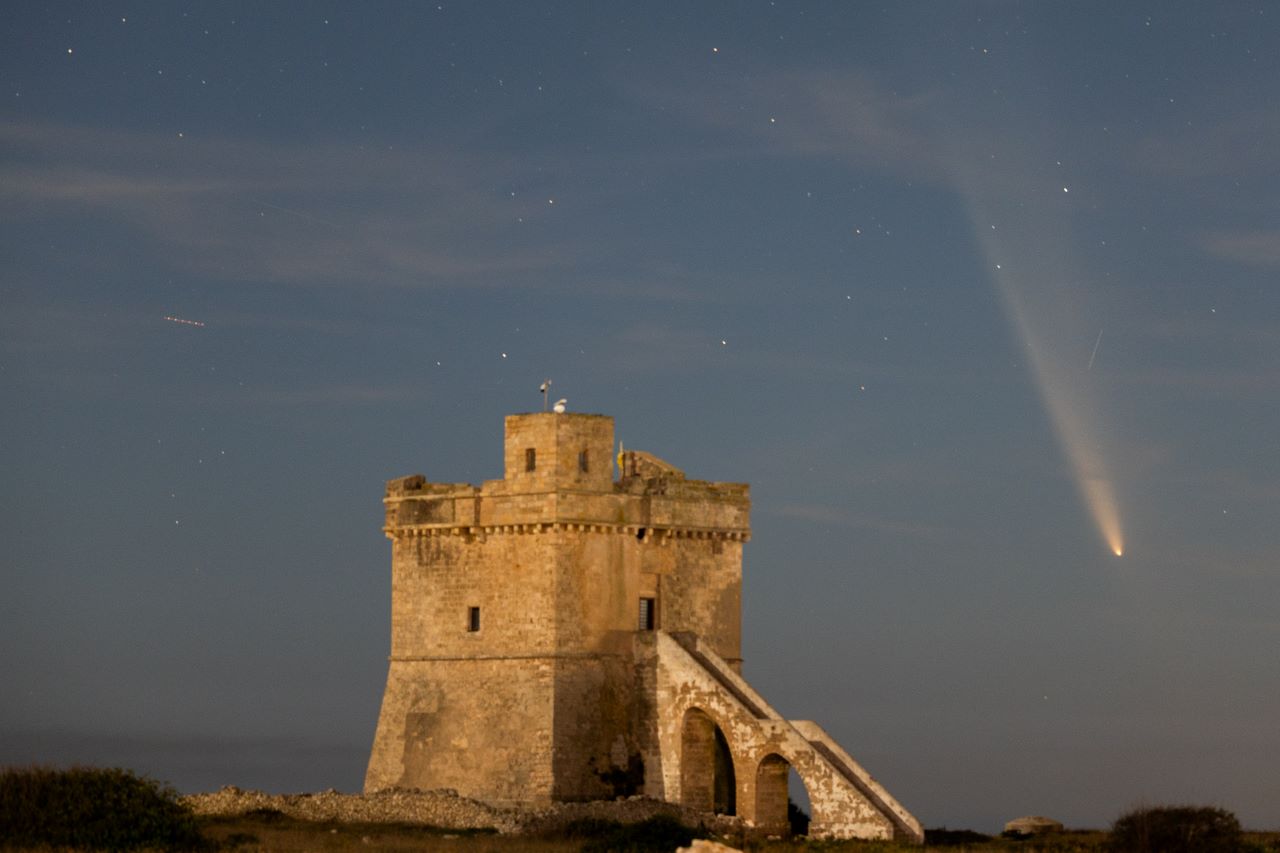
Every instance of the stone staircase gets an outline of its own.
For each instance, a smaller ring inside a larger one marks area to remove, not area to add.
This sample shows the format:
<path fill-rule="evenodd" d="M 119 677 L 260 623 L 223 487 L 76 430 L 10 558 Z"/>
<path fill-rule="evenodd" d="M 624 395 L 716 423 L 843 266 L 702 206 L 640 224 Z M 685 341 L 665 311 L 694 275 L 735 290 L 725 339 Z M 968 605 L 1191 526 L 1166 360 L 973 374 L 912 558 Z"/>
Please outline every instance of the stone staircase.
<path fill-rule="evenodd" d="M 785 766 L 778 777 L 781 761 L 795 769 L 805 784 L 813 812 L 809 835 L 816 838 L 869 838 L 921 843 L 924 832 L 919 822 L 904 808 L 819 726 L 810 721 L 787 721 L 706 643 L 693 634 L 657 632 L 658 688 L 666 701 L 658 703 L 667 710 L 659 732 L 663 745 L 665 788 L 672 793 L 679 790 L 679 743 L 684 714 L 693 709 L 709 715 L 723 732 L 737 769 L 738 811 L 743 818 L 757 827 L 776 828 L 778 796 L 785 804 L 785 792 L 765 791 L 766 786 L 786 785 Z"/>

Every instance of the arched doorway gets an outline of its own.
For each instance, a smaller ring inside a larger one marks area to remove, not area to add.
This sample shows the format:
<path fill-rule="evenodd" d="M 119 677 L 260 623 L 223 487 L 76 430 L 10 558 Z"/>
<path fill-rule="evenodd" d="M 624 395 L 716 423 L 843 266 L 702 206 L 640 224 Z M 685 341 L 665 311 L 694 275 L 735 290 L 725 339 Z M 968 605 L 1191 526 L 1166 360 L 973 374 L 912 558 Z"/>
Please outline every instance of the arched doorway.
<path fill-rule="evenodd" d="M 733 760 L 727 741 L 721 729 L 717 725 L 714 730 L 715 740 L 715 763 L 713 808 L 716 814 L 736 815 L 736 781 Z"/>
<path fill-rule="evenodd" d="M 699 811 L 732 815 L 736 813 L 736 782 L 731 751 L 724 733 L 706 713 L 695 707 L 685 713 L 682 729 L 681 748 L 681 788 L 682 804 Z"/>
<path fill-rule="evenodd" d="M 772 753 L 763 758 L 758 767 L 756 777 L 756 796 L 755 821 L 758 828 L 771 834 L 786 835 L 790 833 L 788 810 L 788 787 L 790 764 L 782 756 Z"/>
<path fill-rule="evenodd" d="M 763 758 L 757 768 L 756 775 L 755 824 L 758 829 L 770 835 L 807 835 L 810 823 L 809 810 L 811 806 L 804 780 L 787 760 L 778 753 L 771 753 Z"/>

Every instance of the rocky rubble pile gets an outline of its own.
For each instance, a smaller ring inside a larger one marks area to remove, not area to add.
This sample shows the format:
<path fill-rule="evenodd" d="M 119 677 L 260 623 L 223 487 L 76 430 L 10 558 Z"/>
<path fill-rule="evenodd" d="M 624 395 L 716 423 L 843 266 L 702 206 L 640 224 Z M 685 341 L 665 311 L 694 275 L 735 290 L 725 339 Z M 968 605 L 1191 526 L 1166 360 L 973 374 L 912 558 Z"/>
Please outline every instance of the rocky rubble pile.
<path fill-rule="evenodd" d="M 638 796 L 610 801 L 553 804 L 535 809 L 498 808 L 479 801 L 463 797 L 448 789 L 426 791 L 399 789 L 390 789 L 366 795 L 340 793 L 332 789 L 318 793 L 275 795 L 227 786 L 216 792 L 186 796 L 181 799 L 198 815 L 235 816 L 261 810 L 273 810 L 301 820 L 370 823 L 414 823 L 452 829 L 492 829 L 505 833 L 553 831 L 577 820 L 590 819 L 611 820 L 627 823 L 639 822 L 658 815 L 667 815 L 693 826 L 706 822 L 706 817 L 672 804 Z M 721 832 L 731 830 L 734 819 L 718 815 L 711 829 Z"/>
<path fill-rule="evenodd" d="M 520 815 L 515 811 L 496 809 L 481 802 L 462 797 L 449 790 L 424 791 L 393 789 L 369 795 L 343 794 L 331 789 L 318 793 L 275 795 L 227 786 L 216 792 L 186 796 L 181 799 L 199 815 L 224 816 L 240 815 L 260 810 L 274 810 L 302 820 L 377 823 L 418 823 L 453 829 L 493 828 L 501 832 L 518 832 L 524 826 Z"/>

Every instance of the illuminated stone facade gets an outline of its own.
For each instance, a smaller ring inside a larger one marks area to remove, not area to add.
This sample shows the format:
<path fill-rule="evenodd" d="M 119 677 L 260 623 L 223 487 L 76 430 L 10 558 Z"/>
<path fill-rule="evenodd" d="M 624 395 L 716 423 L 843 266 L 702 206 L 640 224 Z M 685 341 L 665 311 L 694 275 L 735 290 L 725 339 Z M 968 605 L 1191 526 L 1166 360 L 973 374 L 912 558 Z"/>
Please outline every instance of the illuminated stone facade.
<path fill-rule="evenodd" d="M 392 480 L 387 485 L 385 534 L 392 540 L 392 630 L 389 675 L 366 778 L 366 792 L 389 788 L 454 789 L 463 795 L 499 805 L 530 805 L 641 794 L 707 811 L 733 812 L 764 832 L 785 832 L 788 767 L 796 767 L 814 808 L 811 836 L 921 839 L 920 825 L 817 727 L 781 718 L 741 677 L 741 572 L 743 544 L 749 539 L 749 490 L 745 484 L 700 482 L 646 452 L 626 451 L 614 479 L 613 420 L 602 415 L 539 413 L 506 418 L 504 478 L 481 485 L 428 483 L 421 475 Z"/>

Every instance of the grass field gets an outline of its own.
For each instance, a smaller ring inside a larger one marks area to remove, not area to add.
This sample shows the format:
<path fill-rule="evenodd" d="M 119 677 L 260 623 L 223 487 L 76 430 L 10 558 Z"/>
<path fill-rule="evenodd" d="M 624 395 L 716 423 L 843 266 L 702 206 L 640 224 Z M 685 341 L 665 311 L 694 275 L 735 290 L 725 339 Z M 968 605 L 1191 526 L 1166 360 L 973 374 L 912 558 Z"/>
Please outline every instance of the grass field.
<path fill-rule="evenodd" d="M 310 822 L 279 815 L 247 815 L 239 817 L 207 817 L 199 819 L 201 833 L 226 851 L 260 851 L 274 853 L 334 853 L 338 851 L 411 851 L 425 853 L 466 851 L 473 853 L 528 851 L 532 853 L 558 853 L 579 850 L 582 840 L 532 838 L 500 835 L 489 831 L 448 830 L 408 824 L 375 824 Z"/>
<path fill-rule="evenodd" d="M 492 830 L 457 830 L 411 823 L 379 823 L 338 820 L 305 820 L 264 804 L 233 816 L 196 815 L 171 787 L 120 768 L 0 768 L 0 853 L 20 850 L 59 853 L 94 850 L 131 851 L 197 851 L 201 853 L 334 853 L 341 851 L 464 851 L 468 853 L 670 853 L 697 837 L 714 837 L 685 825 L 668 810 L 636 822 L 618 822 L 613 812 L 536 823 L 548 829 L 520 834 L 500 834 Z M 927 830 L 925 846 L 859 841 L 771 840 L 754 836 L 715 838 L 731 848 L 772 853 L 881 853 L 929 850 L 968 851 L 975 853 L 1280 853 L 1280 832 L 1242 832 L 1235 815 L 1221 808 L 1177 806 L 1135 809 L 1118 819 L 1110 831 L 1071 831 L 1022 839 L 987 836 L 964 830 Z M 723 830 L 742 825 L 731 820 L 713 824 Z M 697 816 L 686 812 L 683 819 L 696 822 Z"/>
<path fill-rule="evenodd" d="M 199 818 L 201 833 L 225 851 L 276 853 L 342 853 L 353 851 L 413 851 L 417 853 L 511 853 L 578 853 L 585 848 L 601 852 L 611 849 L 623 851 L 674 850 L 674 846 L 648 847 L 641 842 L 631 847 L 624 839 L 616 842 L 618 846 L 601 845 L 600 840 L 569 832 L 551 836 L 500 835 L 494 832 L 449 830 L 406 824 L 368 824 L 307 822 L 276 814 Z M 1108 833 L 1088 830 L 1022 840 L 972 837 L 966 842 L 920 846 L 864 841 L 757 840 L 737 838 L 715 839 L 739 849 L 772 853 L 895 853 L 926 850 L 967 851 L 971 853 L 1106 853 Z M 1280 853 L 1280 833 L 1248 833 L 1242 853 Z"/>

